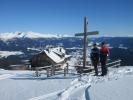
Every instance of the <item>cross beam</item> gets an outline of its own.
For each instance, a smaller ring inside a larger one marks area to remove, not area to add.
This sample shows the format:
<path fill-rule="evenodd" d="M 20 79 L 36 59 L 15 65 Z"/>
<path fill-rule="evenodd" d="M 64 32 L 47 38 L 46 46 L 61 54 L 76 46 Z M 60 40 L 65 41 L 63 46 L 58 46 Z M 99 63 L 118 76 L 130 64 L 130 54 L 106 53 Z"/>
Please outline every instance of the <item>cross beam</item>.
<path fill-rule="evenodd" d="M 88 32 L 88 18 L 86 16 L 84 19 L 84 33 L 76 33 L 75 36 L 84 36 L 84 40 L 83 44 L 84 42 L 83 46 L 84 44 L 83 53 L 83 67 L 86 67 L 86 59 L 87 55 L 86 52 L 88 44 L 87 40 L 87 36 L 90 35 L 96 35 L 100 33 L 98 31 Z"/>
<path fill-rule="evenodd" d="M 96 31 L 91 31 L 93 32 L 89 32 L 85 33 L 88 35 L 86 36 L 91 35 L 96 35 L 100 32 Z M 83 36 L 85 34 L 83 33 L 76 33 L 75 36 Z"/>

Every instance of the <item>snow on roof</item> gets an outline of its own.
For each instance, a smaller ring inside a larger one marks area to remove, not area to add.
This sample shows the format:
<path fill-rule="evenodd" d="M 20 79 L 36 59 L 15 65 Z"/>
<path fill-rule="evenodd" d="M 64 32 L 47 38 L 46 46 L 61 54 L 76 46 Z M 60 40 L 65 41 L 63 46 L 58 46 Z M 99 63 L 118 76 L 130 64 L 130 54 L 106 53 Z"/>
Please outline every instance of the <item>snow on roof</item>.
<path fill-rule="evenodd" d="M 65 54 L 65 50 L 61 47 L 55 47 L 57 48 L 52 48 L 51 51 L 52 51 L 60 55 L 61 55 Z"/>
<path fill-rule="evenodd" d="M 45 50 L 44 51 L 47 55 L 47 56 L 53 60 L 54 62 L 59 63 L 63 61 L 64 61 L 65 58 L 64 57 L 62 58 L 58 56 L 58 55 L 51 51 L 50 52 Z"/>
<path fill-rule="evenodd" d="M 65 60 L 63 59 L 70 57 L 72 55 L 66 55 L 65 50 L 61 47 L 58 47 L 54 48 L 49 48 L 48 52 L 47 50 L 44 50 L 44 51 L 50 59 L 52 59 L 54 62 L 59 63 L 63 61 Z M 59 55 L 60 55 L 60 56 L 59 57 Z M 61 56 L 62 56 L 62 57 L 61 58 Z"/>
<path fill-rule="evenodd" d="M 65 58 L 67 58 L 71 57 L 71 55 L 65 55 Z"/>

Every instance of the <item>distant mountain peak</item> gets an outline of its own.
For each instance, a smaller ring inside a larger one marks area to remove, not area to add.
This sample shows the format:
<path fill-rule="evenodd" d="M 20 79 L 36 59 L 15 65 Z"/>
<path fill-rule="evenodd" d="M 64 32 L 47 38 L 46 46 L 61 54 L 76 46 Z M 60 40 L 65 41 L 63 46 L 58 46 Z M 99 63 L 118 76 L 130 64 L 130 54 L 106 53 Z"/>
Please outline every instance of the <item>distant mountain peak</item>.
<path fill-rule="evenodd" d="M 61 35 L 57 34 L 59 35 L 53 34 L 43 34 L 30 31 L 31 32 L 10 32 L 4 33 L 0 33 L 0 39 L 2 40 L 6 40 L 4 41 L 16 38 L 32 38 L 30 39 L 37 38 L 56 38 L 67 37 L 71 37 L 67 35 Z"/>

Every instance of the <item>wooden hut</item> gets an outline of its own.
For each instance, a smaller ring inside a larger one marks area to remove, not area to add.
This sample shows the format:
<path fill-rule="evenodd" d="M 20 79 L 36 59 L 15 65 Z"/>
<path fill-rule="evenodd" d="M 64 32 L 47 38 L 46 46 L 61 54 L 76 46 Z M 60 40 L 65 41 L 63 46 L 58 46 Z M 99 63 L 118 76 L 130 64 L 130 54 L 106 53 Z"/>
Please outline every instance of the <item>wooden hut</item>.
<path fill-rule="evenodd" d="M 58 47 L 54 48 L 50 48 L 46 50 L 44 50 L 38 54 L 33 56 L 30 62 L 31 64 L 31 68 L 35 69 L 33 68 L 37 67 L 41 67 L 53 65 L 60 64 L 64 64 L 71 56 L 66 54 L 65 50 L 61 47 Z"/>

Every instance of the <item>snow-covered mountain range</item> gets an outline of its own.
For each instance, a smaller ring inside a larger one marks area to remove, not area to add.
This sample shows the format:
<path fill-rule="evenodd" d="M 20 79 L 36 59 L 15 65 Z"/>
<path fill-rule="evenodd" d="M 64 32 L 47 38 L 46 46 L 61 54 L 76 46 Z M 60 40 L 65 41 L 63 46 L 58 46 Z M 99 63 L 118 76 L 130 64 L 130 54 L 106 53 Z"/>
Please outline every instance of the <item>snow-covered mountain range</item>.
<path fill-rule="evenodd" d="M 10 61 L 12 60 L 16 61 L 17 60 L 30 59 L 33 55 L 37 53 L 41 50 L 46 48 L 46 47 L 50 45 L 55 46 L 62 46 L 65 48 L 82 48 L 83 38 L 79 38 L 71 37 L 65 35 L 61 36 L 62 35 L 49 34 L 45 34 L 30 32 L 14 32 L 10 33 L 0 33 L 0 51 L 6 51 L 13 52 L 20 51 L 24 54 L 20 55 L 13 55 L 9 56 L 6 58 L 1 58 L 3 60 L 0 60 L 0 65 L 5 66 L 5 67 L 8 66 Z M 90 38 L 89 43 L 95 42 L 100 43 L 103 41 L 106 41 L 109 45 L 111 48 L 110 47 L 111 56 L 110 54 L 110 59 L 122 59 L 122 65 L 133 65 L 132 59 L 133 57 L 133 37 L 100 37 L 98 38 Z M 76 49 L 67 49 L 67 52 L 72 52 L 76 51 Z M 3 52 L 0 55 L 3 57 Z M 18 61 L 14 63 L 17 64 L 18 62 Z M 14 57 L 14 59 L 11 58 Z M 5 52 L 4 54 L 6 54 Z"/>
<path fill-rule="evenodd" d="M 33 32 L 9 32 L 5 33 L 0 33 L 0 39 L 2 40 L 6 40 L 4 41 L 16 38 L 32 38 L 30 39 L 39 38 L 57 38 L 66 37 L 70 37 L 70 36 L 63 34 L 64 35 L 56 34 L 44 34 Z"/>

